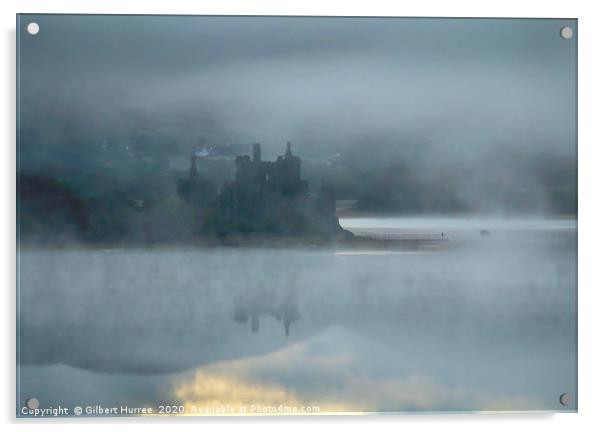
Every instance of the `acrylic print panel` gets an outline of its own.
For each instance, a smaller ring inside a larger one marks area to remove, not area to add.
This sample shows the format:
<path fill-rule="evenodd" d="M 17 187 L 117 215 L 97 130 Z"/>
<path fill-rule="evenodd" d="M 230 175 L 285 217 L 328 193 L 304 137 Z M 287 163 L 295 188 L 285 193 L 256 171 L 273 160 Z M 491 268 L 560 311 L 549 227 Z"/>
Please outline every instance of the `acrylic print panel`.
<path fill-rule="evenodd" d="M 486 19 L 163 16 L 18 15 L 18 343 L 17 416 L 67 416 L 379 413 L 497 411 L 576 411 L 577 179 L 576 104 L 577 21 L 572 19 Z"/>

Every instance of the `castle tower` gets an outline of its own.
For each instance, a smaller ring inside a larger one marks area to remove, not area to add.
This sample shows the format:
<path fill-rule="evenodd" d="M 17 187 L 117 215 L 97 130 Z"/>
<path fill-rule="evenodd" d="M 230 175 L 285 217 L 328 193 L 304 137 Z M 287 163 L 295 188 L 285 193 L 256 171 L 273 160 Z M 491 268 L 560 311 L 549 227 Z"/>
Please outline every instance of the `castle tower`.
<path fill-rule="evenodd" d="M 279 156 L 274 164 L 274 173 L 276 181 L 283 189 L 284 194 L 293 195 L 299 192 L 304 187 L 301 183 L 300 177 L 301 169 L 301 160 L 299 157 L 292 155 L 291 142 L 286 142 L 286 150 L 284 156 Z"/>
<path fill-rule="evenodd" d="M 285 159 L 291 159 L 292 157 L 292 153 L 290 140 L 289 142 L 288 140 L 286 146 Z"/>
<path fill-rule="evenodd" d="M 260 162 L 261 160 L 261 148 L 259 143 L 254 143 L 253 146 L 253 162 Z"/>

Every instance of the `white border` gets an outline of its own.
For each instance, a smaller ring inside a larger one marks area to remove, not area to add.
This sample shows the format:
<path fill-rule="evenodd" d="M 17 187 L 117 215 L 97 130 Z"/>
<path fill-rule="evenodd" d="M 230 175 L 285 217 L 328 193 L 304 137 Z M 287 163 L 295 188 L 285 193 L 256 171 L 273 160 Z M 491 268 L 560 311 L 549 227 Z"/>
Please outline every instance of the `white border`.
<path fill-rule="evenodd" d="M 598 189 L 602 182 L 599 169 L 602 142 L 600 120 L 601 82 L 602 72 L 600 57 L 602 22 L 594 1 L 557 0 L 539 1 L 514 0 L 496 1 L 443 0 L 435 1 L 335 0 L 255 1 L 233 0 L 223 1 L 149 0 L 141 2 L 55 0 L 51 1 L 5 0 L 0 4 L 3 29 L 2 81 L 4 100 L 1 119 L 3 133 L 2 152 L 2 192 L 1 233 L 4 301 L 1 363 L 4 376 L 0 398 L 3 422 L 8 424 L 8 430 L 29 428 L 37 423 L 46 430 L 79 430 L 84 426 L 99 430 L 117 427 L 139 430 L 164 430 L 168 424 L 177 423 L 179 428 L 192 429 L 238 426 L 247 429 L 285 428 L 293 430 L 341 427 L 357 430 L 375 426 L 398 430 L 404 428 L 463 430 L 504 430 L 527 427 L 531 430 L 559 431 L 595 429 L 600 392 L 600 314 L 600 255 L 602 215 Z M 94 423 L 85 419 L 48 421 L 15 420 L 15 90 L 15 13 L 129 13 L 166 14 L 309 15 L 515 17 L 579 18 L 579 414 L 479 414 L 388 416 L 327 416 L 295 418 L 287 417 L 143 419 L 99 419 Z"/>

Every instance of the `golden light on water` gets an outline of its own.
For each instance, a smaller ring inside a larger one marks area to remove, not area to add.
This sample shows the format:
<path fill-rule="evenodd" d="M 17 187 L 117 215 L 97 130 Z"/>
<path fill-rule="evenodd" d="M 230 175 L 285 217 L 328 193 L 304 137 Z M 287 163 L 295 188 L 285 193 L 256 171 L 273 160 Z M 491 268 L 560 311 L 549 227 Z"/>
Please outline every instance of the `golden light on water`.
<path fill-rule="evenodd" d="M 185 406 L 185 412 L 192 415 L 247 414 L 291 414 L 300 415 L 304 414 L 345 413 L 362 411 L 366 408 L 352 403 L 340 402 L 327 391 L 316 386 L 315 379 L 325 374 L 330 374 L 334 371 L 347 371 L 352 359 L 346 355 L 328 353 L 310 352 L 306 343 L 300 342 L 266 355 L 220 362 L 200 367 L 191 374 L 180 377 L 173 390 L 173 398 Z M 284 383 L 288 378 L 297 381 L 303 376 L 308 376 L 310 385 L 302 391 Z"/>
<path fill-rule="evenodd" d="M 353 414 L 383 412 L 420 411 L 462 411 L 479 409 L 486 411 L 525 409 L 534 410 L 544 409 L 541 401 L 519 395 L 508 395 L 468 388 L 461 386 L 451 387 L 440 382 L 434 377 L 422 374 L 395 375 L 387 377 L 372 370 L 353 351 L 371 352 L 362 339 L 354 336 L 343 350 L 333 348 L 334 341 L 353 337 L 346 332 L 331 332 L 316 338 L 298 342 L 280 350 L 265 355 L 219 362 L 203 366 L 193 371 L 179 376 L 172 390 L 171 399 L 185 406 L 185 415 L 227 415 L 334 414 L 338 413 Z"/>
<path fill-rule="evenodd" d="M 203 371 L 197 371 L 190 382 L 184 383 L 175 389 L 174 393 L 177 399 L 183 402 L 187 414 L 283 414 L 317 414 L 331 412 L 348 412 L 357 411 L 356 407 L 340 404 L 318 401 L 305 400 L 293 391 L 277 384 L 263 384 L 246 380 L 238 376 L 218 374 L 212 375 Z"/>

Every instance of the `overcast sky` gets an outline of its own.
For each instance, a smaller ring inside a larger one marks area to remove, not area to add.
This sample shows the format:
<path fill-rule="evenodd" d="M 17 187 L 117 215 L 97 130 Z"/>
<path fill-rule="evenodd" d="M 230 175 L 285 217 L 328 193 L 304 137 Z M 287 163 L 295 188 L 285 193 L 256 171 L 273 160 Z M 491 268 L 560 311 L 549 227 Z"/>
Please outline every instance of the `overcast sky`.
<path fill-rule="evenodd" d="M 135 127 L 173 135 L 175 139 L 192 140 L 202 137 L 215 142 L 262 142 L 269 148 L 280 148 L 288 138 L 299 148 L 327 154 L 334 147 L 385 135 L 389 137 L 420 137 L 448 155 L 466 156 L 492 146 L 509 145 L 564 154 L 574 154 L 576 122 L 576 37 L 565 41 L 558 33 L 565 24 L 577 29 L 575 20 L 338 18 L 260 17 L 93 16 L 25 15 L 20 17 L 19 39 L 21 114 L 24 127 L 36 127 L 34 119 L 67 117 L 70 122 L 81 121 L 83 130 L 93 127 L 94 134 L 113 133 Z M 30 37 L 24 28 L 31 20 L 40 23 L 40 34 Z"/>

